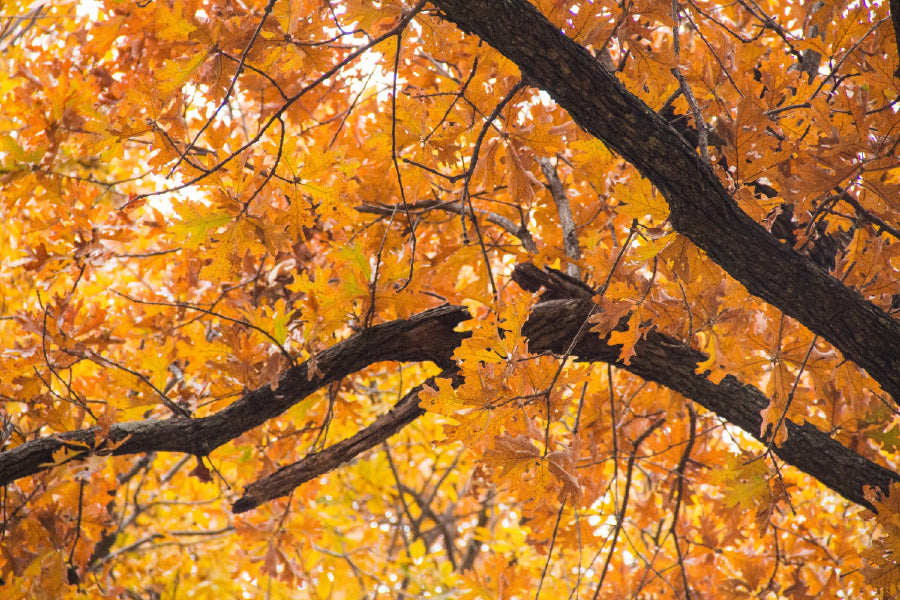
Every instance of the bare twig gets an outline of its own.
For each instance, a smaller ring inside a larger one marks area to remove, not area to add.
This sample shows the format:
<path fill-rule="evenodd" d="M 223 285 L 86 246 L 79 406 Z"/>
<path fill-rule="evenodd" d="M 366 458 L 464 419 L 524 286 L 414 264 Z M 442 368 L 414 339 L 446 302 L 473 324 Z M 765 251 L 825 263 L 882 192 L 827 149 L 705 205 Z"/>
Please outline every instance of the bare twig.
<path fill-rule="evenodd" d="M 485 122 L 475 142 L 464 182 L 462 202 L 468 206 L 474 229 L 481 248 L 488 276 L 493 294 L 497 295 L 498 291 L 482 236 L 474 210 L 469 189 L 471 178 L 477 165 L 478 157 L 485 135 L 505 107 L 526 85 L 524 79 L 516 83 L 496 106 Z M 463 232 L 465 241 L 465 216 L 461 214 Z"/>
<path fill-rule="evenodd" d="M 678 66 L 671 69 L 673 75 L 678 81 L 686 99 L 693 113 L 694 123 L 698 138 L 698 146 L 703 163 L 710 164 L 710 160 L 708 148 L 708 127 L 703 118 L 701 110 L 691 89 Z M 680 7 L 677 0 L 672 0 L 672 15 L 675 22 L 673 29 L 674 50 L 677 66 L 680 61 L 680 41 L 679 37 L 680 17 Z"/>
<path fill-rule="evenodd" d="M 291 364 L 296 365 L 296 360 L 278 340 L 270 333 L 264 329 L 245 320 L 233 318 L 212 310 L 192 304 L 183 302 L 167 302 L 143 300 L 115 290 L 109 289 L 112 293 L 134 303 L 153 306 L 164 306 L 192 310 L 204 314 L 212 316 L 225 321 L 241 325 L 250 329 L 257 331 L 271 341 Z"/>
<path fill-rule="evenodd" d="M 665 422 L 665 418 L 663 417 L 654 422 L 639 436 L 633 441 L 633 449 L 629 457 L 626 472 L 626 477 L 623 500 L 619 511 L 616 515 L 616 523 L 610 548 L 603 566 L 592 600 L 596 600 L 602 587 L 612 557 L 614 553 L 618 538 L 624 526 L 624 519 L 628 504 L 633 473 L 634 465 L 637 457 L 637 453 L 640 446 L 651 434 Z"/>
<path fill-rule="evenodd" d="M 549 547 L 547 553 L 547 557 L 539 581 L 535 595 L 535 600 L 539 600 L 540 592 L 550 564 L 553 550 L 559 528 L 560 523 L 565 507 L 565 502 L 568 496 L 564 497 L 558 512 L 552 534 Z"/>
<path fill-rule="evenodd" d="M 517 226 L 509 219 L 497 213 L 476 207 L 475 214 L 482 215 L 487 221 L 500 227 L 520 240 L 523 246 L 528 252 L 537 253 L 538 249 L 530 232 L 524 226 Z M 409 204 L 410 214 L 421 214 L 433 210 L 440 210 L 457 214 L 465 213 L 465 215 L 471 217 L 471 211 L 460 201 L 443 202 L 438 200 L 424 200 L 419 202 Z M 357 212 L 381 215 L 385 216 L 392 215 L 399 207 L 376 204 L 363 204 L 354 208 Z"/>
<path fill-rule="evenodd" d="M 689 417 L 689 437 L 681 458 L 675 470 L 677 478 L 674 484 L 674 490 L 676 497 L 672 523 L 669 532 L 676 550 L 684 588 L 685 598 L 689 600 L 691 596 L 689 583 L 683 555 L 678 539 L 677 528 L 680 510 L 683 498 L 685 479 L 685 471 L 697 436 L 696 429 L 697 415 L 692 405 L 688 405 Z"/>
<path fill-rule="evenodd" d="M 399 72 L 400 57 L 402 49 L 402 36 L 404 29 L 400 29 L 396 35 L 396 42 L 397 46 L 395 54 L 392 82 L 391 107 L 391 158 L 395 173 L 403 209 L 406 216 L 409 229 L 411 247 L 409 263 L 409 272 L 407 278 L 398 291 L 405 289 L 411 282 L 414 274 L 415 258 L 417 245 L 416 224 L 410 215 L 401 172 L 398 159 L 397 138 L 397 83 Z M 377 283 L 377 266 L 376 269 L 376 279 L 373 283 L 373 296 L 370 311 L 374 311 L 374 287 Z M 385 240 L 387 235 L 387 231 L 385 231 Z M 367 316 L 367 327 L 369 317 Z"/>
<path fill-rule="evenodd" d="M 556 205 L 563 236 L 564 249 L 566 256 L 572 260 L 568 263 L 567 274 L 576 278 L 580 278 L 580 269 L 576 263 L 581 257 L 580 249 L 576 231 L 576 227 L 569 202 L 556 168 L 548 158 L 540 158 L 539 163 L 542 171 L 548 182 L 547 186 Z"/>

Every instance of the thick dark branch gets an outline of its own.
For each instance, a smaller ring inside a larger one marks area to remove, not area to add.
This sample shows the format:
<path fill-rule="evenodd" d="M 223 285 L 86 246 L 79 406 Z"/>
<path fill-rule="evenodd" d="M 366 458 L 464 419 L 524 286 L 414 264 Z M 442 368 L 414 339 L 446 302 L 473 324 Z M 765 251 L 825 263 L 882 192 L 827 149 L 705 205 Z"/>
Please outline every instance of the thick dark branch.
<path fill-rule="evenodd" d="M 645 379 L 669 387 L 744 430 L 759 441 L 766 443 L 760 434 L 762 422 L 761 411 L 768 406 L 768 398 L 755 387 L 743 385 L 730 375 L 717 385 L 695 372 L 697 364 L 707 358 L 704 354 L 684 346 L 681 342 L 652 331 L 636 345 L 636 353 L 628 366 L 619 362 L 620 346 L 608 344 L 596 336 L 584 336 L 572 353 L 582 361 L 601 361 L 615 364 Z M 788 439 L 774 451 L 781 459 L 813 477 L 853 502 L 872 508 L 863 495 L 863 486 L 872 485 L 887 493 L 891 482 L 900 481 L 899 475 L 853 452 L 812 425 L 799 426 L 787 420 Z M 420 385 L 404 397 L 391 412 L 378 418 L 374 423 L 350 438 L 285 468 L 247 487 L 243 498 L 234 505 L 235 512 L 243 512 L 273 498 L 286 495 L 295 487 L 327 472 L 380 443 L 424 412 L 417 405 Z M 537 352 L 548 351 L 563 354 L 590 311 L 592 290 L 558 271 L 541 271 L 529 263 L 516 266 L 513 279 L 528 291 L 535 292 L 543 288 L 542 302 L 536 305 L 523 331 L 529 341 L 530 350 Z M 441 375 L 454 374 L 454 384 L 458 384 L 454 370 Z"/>
<path fill-rule="evenodd" d="M 424 386 L 437 387 L 433 377 L 406 394 L 389 412 L 379 416 L 373 423 L 356 434 L 321 451 L 307 456 L 303 459 L 255 482 L 245 487 L 243 496 L 232 507 L 234 513 L 245 512 L 273 499 L 287 495 L 296 487 L 336 468 L 385 441 L 425 412 L 419 405 L 419 393 Z M 462 383 L 456 369 L 452 368 L 441 373 L 438 377 L 451 378 L 457 386 Z"/>
<path fill-rule="evenodd" d="M 444 376 L 454 376 L 455 367 L 450 357 L 465 335 L 454 331 L 456 325 L 470 316 L 463 307 L 443 306 L 400 321 L 382 324 L 353 336 L 317 356 L 319 374 L 309 381 L 306 363 L 288 370 L 274 393 L 268 386 L 254 390 L 217 414 L 201 419 L 174 418 L 113 425 L 106 440 L 99 440 L 99 430 L 95 428 L 39 439 L 0 454 L 0 485 L 45 470 L 53 460 L 52 453 L 67 446 L 77 453 L 73 458 L 88 454 L 83 444 L 95 452 L 122 454 L 167 451 L 204 454 L 275 416 L 324 385 L 380 361 L 433 361 L 445 368 Z M 728 376 L 718 385 L 695 373 L 696 365 L 707 357 L 670 338 L 651 331 L 637 346 L 630 365 L 619 364 L 619 346 L 612 346 L 594 335 L 583 336 L 572 353 L 580 360 L 610 362 L 643 378 L 674 389 L 760 440 L 761 411 L 769 402 L 763 393 Z M 797 467 L 855 503 L 870 507 L 863 495 L 863 485 L 873 485 L 887 493 L 891 482 L 900 481 L 900 476 L 849 450 L 815 427 L 787 422 L 788 440 L 774 451 L 787 463 Z M 246 498 L 235 505 L 235 510 L 247 510 L 268 499 L 285 494 L 295 486 L 347 462 L 387 438 L 421 414 L 415 389 L 388 413 L 352 437 L 304 459 L 267 479 L 248 486 Z M 533 351 L 564 353 L 591 309 L 589 288 L 559 272 L 545 273 L 529 265 L 518 269 L 513 278 L 529 290 L 547 287 L 546 300 L 536 305 L 523 331 Z M 112 451 L 109 442 L 121 442 Z"/>
<path fill-rule="evenodd" d="M 900 0 L 890 0 L 889 4 L 890 8 L 890 13 L 895 35 L 895 41 L 898 52 L 898 60 L 900 60 Z M 900 79 L 900 66 L 899 64 L 893 75 L 899 79 Z"/>
<path fill-rule="evenodd" d="M 652 331 L 636 345 L 636 354 L 629 365 L 619 363 L 620 346 L 608 344 L 594 335 L 584 336 L 572 352 L 580 361 L 612 363 L 641 377 L 673 389 L 742 429 L 765 444 L 760 434 L 762 422 L 761 412 L 769 403 L 767 397 L 755 387 L 743 385 L 730 375 L 717 385 L 695 372 L 697 363 L 707 359 L 704 354 L 686 347 L 678 341 Z M 773 449 L 781 459 L 813 477 L 853 502 L 872 508 L 863 495 L 863 486 L 875 486 L 887 493 L 891 482 L 900 481 L 899 475 L 853 452 L 810 424 L 800 426 L 786 420 L 788 438 L 784 444 Z M 236 513 L 250 510 L 269 500 L 286 495 L 297 486 L 342 465 L 387 439 L 424 412 L 418 405 L 418 394 L 422 386 L 418 386 L 397 403 L 393 409 L 353 436 L 282 469 L 246 487 L 243 496 L 232 508 Z M 591 309 L 591 290 L 560 272 L 543 272 L 531 265 L 518 265 L 512 277 L 530 292 L 544 286 L 546 300 L 536 305 L 523 330 L 533 352 L 549 351 L 563 355 Z M 441 376 L 452 377 L 455 385 L 461 383 L 454 369 L 448 369 Z M 558 299 L 573 295 L 576 299 Z"/>
<path fill-rule="evenodd" d="M 0 485 L 5 485 L 17 479 L 43 471 L 53 462 L 53 453 L 66 446 L 73 452 L 71 458 L 77 458 L 91 452 L 119 454 L 133 454 L 154 451 L 167 451 L 206 455 L 214 449 L 275 417 L 320 388 L 379 361 L 432 361 L 444 368 L 453 367 L 452 352 L 466 334 L 453 331 L 458 324 L 471 317 L 465 308 L 446 305 L 416 315 L 409 319 L 377 325 L 354 335 L 317 355 L 315 362 L 316 372 L 310 375 L 310 360 L 290 369 L 281 377 L 276 391 L 267 385 L 246 393 L 231 405 L 209 417 L 194 419 L 180 417 L 164 420 L 151 419 L 143 421 L 113 425 L 106 438 L 102 438 L 98 427 L 33 440 L 0 454 Z"/>
<path fill-rule="evenodd" d="M 738 208 L 709 165 L 704 164 L 693 148 L 664 119 L 617 81 L 586 49 L 564 35 L 526 0 L 432 0 L 433 4 L 464 31 L 474 33 L 519 66 L 524 79 L 548 92 L 579 125 L 637 167 L 660 191 L 669 203 L 671 224 L 755 295 L 781 309 L 839 348 L 845 356 L 867 370 L 883 389 L 900 402 L 900 324 L 802 255 L 778 240 Z"/>
<path fill-rule="evenodd" d="M 673 338 L 652 331 L 635 345 L 635 355 L 627 366 L 619 362 L 620 346 L 608 344 L 596 336 L 585 336 L 575 347 L 573 353 L 580 361 L 612 363 L 646 380 L 655 382 L 676 391 L 745 431 L 761 442 L 768 443 L 760 436 L 762 423 L 761 411 L 769 405 L 768 399 L 758 388 L 742 384 L 732 376 L 726 376 L 718 385 L 696 372 L 697 364 L 707 358 L 703 353 L 689 348 Z M 900 475 L 858 455 L 810 424 L 799 425 L 785 420 L 788 433 L 787 441 L 772 449 L 782 460 L 810 475 L 851 501 L 872 509 L 862 493 L 865 485 L 877 486 L 886 494 L 892 482 L 900 482 Z M 542 302 L 536 305 L 523 330 L 532 352 L 550 351 L 559 354 L 565 353 L 571 340 L 589 314 L 592 306 L 583 293 L 577 293 L 578 299 L 559 299 Z M 537 291 L 536 284 L 541 282 L 551 294 L 559 296 L 565 290 L 576 291 L 563 281 L 560 273 L 545 273 L 542 282 L 541 271 L 530 265 L 519 265 L 512 277 L 529 291 Z"/>

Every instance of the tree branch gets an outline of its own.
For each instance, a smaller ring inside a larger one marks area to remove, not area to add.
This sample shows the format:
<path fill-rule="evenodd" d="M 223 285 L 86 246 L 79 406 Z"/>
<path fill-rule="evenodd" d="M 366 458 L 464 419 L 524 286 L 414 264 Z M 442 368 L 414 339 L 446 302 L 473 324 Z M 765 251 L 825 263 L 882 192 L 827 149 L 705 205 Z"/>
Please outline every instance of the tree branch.
<path fill-rule="evenodd" d="M 53 462 L 53 453 L 65 447 L 74 451 L 69 460 L 86 457 L 89 453 L 133 454 L 154 451 L 168 451 L 204 454 L 275 416 L 327 384 L 379 361 L 435 361 L 458 386 L 452 353 L 466 335 L 453 329 L 470 315 L 465 308 L 446 305 L 405 319 L 377 325 L 354 335 L 317 355 L 317 376 L 308 378 L 308 361 L 286 371 L 275 392 L 267 385 L 252 391 L 213 416 L 197 419 L 178 417 L 165 420 L 149 420 L 113 425 L 106 438 L 101 438 L 99 427 L 37 439 L 0 454 L 0 486 L 47 469 Z M 730 375 L 716 385 L 695 370 L 707 356 L 653 330 L 637 344 L 629 366 L 619 362 L 620 348 L 594 335 L 582 336 L 571 354 L 586 362 L 607 362 L 680 393 L 760 440 L 761 410 L 768 405 L 768 398 L 755 387 L 743 385 Z M 863 494 L 863 486 L 872 485 L 887 493 L 891 482 L 900 481 L 899 475 L 851 451 L 814 426 L 786 421 L 788 440 L 773 451 L 786 462 L 812 476 L 851 501 L 871 509 Z M 565 353 L 592 307 L 590 289 L 559 272 L 544 272 L 531 265 L 519 265 L 512 277 L 528 291 L 547 290 L 522 329 L 533 352 Z M 353 459 L 358 454 L 378 444 L 423 413 L 418 404 L 419 386 L 406 395 L 394 408 L 355 435 L 247 487 L 245 498 L 234 504 L 238 513 L 285 493 L 303 481 L 307 481 Z"/>
<path fill-rule="evenodd" d="M 244 393 L 240 399 L 211 416 L 197 419 L 178 417 L 165 420 L 154 419 L 113 425 L 104 438 L 99 426 L 37 439 L 0 453 L 0 486 L 44 470 L 54 464 L 53 453 L 67 447 L 71 453 L 67 460 L 82 458 L 91 453 L 124 455 L 154 451 L 166 451 L 205 455 L 227 442 L 277 416 L 318 389 L 379 361 L 432 361 L 444 368 L 453 366 L 452 352 L 467 334 L 452 331 L 461 322 L 471 317 L 464 307 L 446 305 L 417 314 L 409 319 L 377 325 L 356 334 L 316 355 L 314 373 L 310 374 L 310 360 L 291 368 L 281 377 L 276 391 L 268 385 Z"/>
<path fill-rule="evenodd" d="M 547 187 L 556 206 L 563 235 L 564 249 L 566 256 L 573 260 L 568 263 L 567 274 L 577 279 L 580 275 L 580 269 L 576 263 L 581 257 L 580 249 L 571 208 L 562 183 L 558 175 L 556 168 L 548 158 L 539 158 L 539 165 L 548 182 Z"/>
<path fill-rule="evenodd" d="M 734 376 L 727 376 L 716 385 L 704 375 L 696 373 L 697 364 L 707 359 L 705 354 L 685 346 L 679 341 L 651 330 L 635 347 L 635 354 L 627 366 L 619 361 L 620 345 L 611 345 L 597 336 L 584 336 L 571 353 L 581 361 L 589 362 L 598 361 L 611 363 L 640 377 L 672 389 L 742 429 L 762 443 L 767 443 L 761 436 L 762 410 L 770 404 L 767 396 L 755 387 L 741 384 Z M 826 433 L 807 423 L 801 426 L 786 420 L 787 440 L 773 450 L 782 460 L 808 474 L 851 501 L 871 509 L 863 494 L 863 488 L 869 484 L 887 493 L 892 482 L 900 482 L 900 475 L 857 454 L 833 439 Z M 576 299 L 558 299 L 545 301 L 536 305 L 523 329 L 532 352 L 550 351 L 559 354 L 566 352 L 569 343 L 591 311 L 590 292 L 586 291 Z M 537 291 L 535 283 L 541 281 L 540 271 L 532 265 L 517 265 L 512 278 L 528 291 Z M 558 275 L 551 272 L 543 277 L 543 284 L 552 295 L 561 295 Z M 566 285 L 568 291 L 575 289 Z"/>
<path fill-rule="evenodd" d="M 324 450 L 309 455 L 300 460 L 246 486 L 240 499 L 235 502 L 232 508 L 234 513 L 245 512 L 273 499 L 287 495 L 296 487 L 334 469 L 385 441 L 425 412 L 419 405 L 419 393 L 424 386 L 436 387 L 435 376 L 409 391 L 389 412 L 379 416 L 373 423 L 349 438 L 343 440 Z M 462 379 L 454 367 L 443 371 L 438 377 L 449 378 L 457 385 L 462 384 Z"/>
<path fill-rule="evenodd" d="M 531 234 L 525 226 L 517 226 L 509 219 L 499 214 L 483 209 L 474 209 L 475 213 L 483 215 L 487 221 L 500 227 L 521 241 L 523 248 L 532 253 L 537 253 L 538 249 Z M 426 200 L 409 204 L 409 210 L 411 214 L 433 210 L 440 210 L 471 217 L 473 213 L 459 201 L 442 202 L 437 200 Z M 389 216 L 397 210 L 402 210 L 402 207 L 389 206 L 377 204 L 362 204 L 354 208 L 357 212 Z"/>
<path fill-rule="evenodd" d="M 895 35 L 895 41 L 898 53 L 898 60 L 900 60 L 900 0 L 890 0 L 889 4 L 890 8 L 890 13 Z M 894 76 L 900 80 L 900 64 L 894 72 Z"/>
<path fill-rule="evenodd" d="M 464 31 L 474 33 L 519 66 L 525 80 L 549 93 L 571 115 L 574 121 L 632 164 L 657 187 L 670 205 L 670 220 L 675 230 L 686 236 L 752 293 L 782 310 L 837 347 L 848 358 L 863 368 L 900 403 L 900 324 L 805 257 L 775 238 L 739 208 L 708 164 L 704 163 L 687 141 L 658 114 L 630 92 L 584 48 L 567 37 L 526 0 L 433 0 L 433 4 Z"/>

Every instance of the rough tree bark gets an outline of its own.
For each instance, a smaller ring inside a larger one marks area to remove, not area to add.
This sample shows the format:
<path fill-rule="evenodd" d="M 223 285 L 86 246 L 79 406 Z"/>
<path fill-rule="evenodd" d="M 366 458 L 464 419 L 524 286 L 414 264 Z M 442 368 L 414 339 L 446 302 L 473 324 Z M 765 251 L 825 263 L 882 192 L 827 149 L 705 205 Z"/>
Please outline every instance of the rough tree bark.
<path fill-rule="evenodd" d="M 282 377 L 275 391 L 268 384 L 250 392 L 215 414 L 198 420 L 180 417 L 114 425 L 104 438 L 97 427 L 33 440 L 0 454 L 0 486 L 47 469 L 59 448 L 69 448 L 73 460 L 92 452 L 122 455 L 165 450 L 203 455 L 283 412 L 318 389 L 374 363 L 384 361 L 433 361 L 444 369 L 442 376 L 455 377 L 452 353 L 466 335 L 453 329 L 470 316 L 465 308 L 445 305 L 402 320 L 376 325 L 341 342 L 317 356 L 317 375 L 309 379 L 309 362 L 290 368 Z M 628 366 L 619 362 L 620 346 L 610 344 L 594 335 L 587 335 L 575 346 L 573 356 L 588 362 L 607 362 L 677 391 L 760 440 L 761 410 L 769 403 L 763 392 L 727 377 L 717 385 L 695 372 L 697 363 L 706 359 L 705 355 L 663 335 L 652 332 L 637 344 L 636 353 Z M 899 475 L 848 449 L 815 427 L 787 422 L 788 440 L 774 451 L 786 462 L 809 474 L 854 503 L 873 509 L 862 493 L 867 484 L 887 492 L 891 482 L 900 481 Z M 416 387 L 386 414 L 353 436 L 249 485 L 245 496 L 232 507 L 238 513 L 290 492 L 293 488 L 353 459 L 360 453 L 373 448 L 425 412 L 419 407 Z M 527 266 L 517 269 L 515 278 L 526 290 L 549 289 L 544 300 L 536 305 L 524 329 L 532 351 L 563 354 L 592 308 L 587 292 L 572 280 Z"/>
<path fill-rule="evenodd" d="M 900 0 L 890 0 L 889 4 L 891 17 L 895 35 L 895 42 L 897 46 L 898 54 L 900 56 Z M 895 77 L 900 78 L 900 65 L 894 72 Z"/>
<path fill-rule="evenodd" d="M 526 0 L 432 0 L 432 4 L 464 31 L 476 35 L 518 65 L 525 80 L 549 93 L 585 131 L 595 136 L 637 168 L 664 195 L 670 207 L 670 220 L 675 230 L 686 236 L 754 295 L 774 305 L 840 349 L 844 356 L 866 370 L 895 400 L 900 403 L 900 324 L 808 259 L 771 235 L 737 206 L 708 164 L 703 163 L 694 148 L 661 116 L 622 86 L 586 49 L 567 37 Z"/>
<path fill-rule="evenodd" d="M 563 35 L 526 0 L 431 0 L 447 18 L 486 41 L 518 65 L 526 81 L 545 90 L 584 128 L 632 163 L 667 197 L 674 229 L 687 236 L 752 293 L 784 311 L 839 348 L 846 357 L 862 367 L 889 393 L 900 401 L 900 324 L 829 274 L 769 234 L 739 209 L 708 165 L 701 161 L 694 149 L 653 110 L 630 93 L 583 48 Z M 220 412 L 198 420 L 180 417 L 115 425 L 104 435 L 98 427 L 41 438 L 0 453 L 0 486 L 47 469 L 59 448 L 68 448 L 73 459 L 91 452 L 120 454 L 171 451 L 203 455 L 280 413 L 322 387 L 379 361 L 433 361 L 453 376 L 452 353 L 464 336 L 453 328 L 470 316 L 463 307 L 443 306 L 405 320 L 378 325 L 353 336 L 317 356 L 314 374 L 308 362 L 288 369 L 274 391 L 269 385 L 250 391 Z M 763 393 L 728 376 L 717 385 L 694 371 L 704 355 L 653 331 L 638 344 L 630 365 L 619 364 L 619 349 L 594 336 L 584 336 L 573 351 L 578 360 L 608 362 L 677 391 L 760 439 L 761 411 L 769 402 Z M 806 472 L 850 500 L 871 508 L 862 493 L 865 484 L 885 490 L 899 475 L 846 448 L 813 426 L 788 423 L 788 440 L 774 451 L 786 462 Z M 399 405 L 359 433 L 251 485 L 234 510 L 249 509 L 339 465 L 379 443 L 421 414 L 415 389 Z M 532 290 L 537 285 L 554 287 L 554 297 L 537 304 L 524 330 L 533 351 L 564 353 L 592 306 L 573 282 L 569 287 L 538 271 L 518 275 L 520 284 Z"/>
<path fill-rule="evenodd" d="M 318 389 L 379 361 L 431 361 L 443 367 L 453 367 L 451 357 L 453 350 L 465 336 L 452 330 L 460 322 L 470 317 L 466 308 L 452 306 L 442 306 L 416 315 L 409 319 L 377 325 L 354 335 L 317 355 L 314 365 L 307 361 L 286 371 L 279 380 L 276 390 L 267 385 L 244 393 L 240 399 L 211 416 L 197 419 L 178 417 L 165 420 L 154 419 L 113 425 L 105 436 L 95 427 L 37 439 L 0 453 L 0 486 L 46 469 L 53 461 L 52 453 L 62 448 L 69 448 L 72 459 L 84 454 L 86 450 L 120 455 L 159 451 L 181 452 L 204 456 L 225 443 L 277 416 Z M 311 367 L 316 372 L 310 377 Z"/>
<path fill-rule="evenodd" d="M 708 358 L 703 353 L 689 348 L 672 338 L 651 331 L 635 348 L 636 353 L 627 366 L 619 361 L 620 346 L 611 344 L 595 335 L 583 336 L 573 349 L 573 355 L 582 362 L 606 362 L 674 390 L 742 429 L 761 442 L 766 443 L 761 434 L 762 417 L 760 412 L 770 401 L 761 391 L 730 376 L 716 384 L 696 372 L 696 365 Z M 783 460 L 810 475 L 853 502 L 874 510 L 862 492 L 867 485 L 888 492 L 891 482 L 900 482 L 900 475 L 853 452 L 810 424 L 798 425 L 787 420 L 788 440 L 772 449 Z M 243 497 L 233 505 L 234 512 L 244 512 L 275 498 L 286 495 L 294 488 L 323 474 L 362 452 L 374 448 L 396 432 L 398 423 L 407 424 L 426 412 L 418 406 L 418 386 L 400 400 L 388 414 L 350 438 L 305 458 L 247 486 Z M 591 292 L 576 281 L 557 272 L 544 272 L 529 264 L 516 266 L 512 277 L 525 290 L 535 292 L 543 288 L 542 301 L 535 306 L 523 329 L 531 351 L 564 355 L 592 310 Z M 441 376 L 452 378 L 455 386 L 461 383 L 453 369 L 447 369 Z"/>

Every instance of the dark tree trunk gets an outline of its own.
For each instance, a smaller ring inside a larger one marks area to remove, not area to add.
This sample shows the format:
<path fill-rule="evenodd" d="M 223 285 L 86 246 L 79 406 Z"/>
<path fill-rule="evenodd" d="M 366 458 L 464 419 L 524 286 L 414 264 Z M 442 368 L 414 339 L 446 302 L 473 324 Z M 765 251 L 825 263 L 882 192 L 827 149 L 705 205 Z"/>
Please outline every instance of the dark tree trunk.
<path fill-rule="evenodd" d="M 807 258 L 781 242 L 741 211 L 708 165 L 703 163 L 693 147 L 661 116 L 623 87 L 586 49 L 565 36 L 526 0 L 431 0 L 447 17 L 464 31 L 476 35 L 518 65 L 525 81 L 548 92 L 584 130 L 595 136 L 637 168 L 662 193 L 670 205 L 670 223 L 752 293 L 775 306 L 842 350 L 844 356 L 863 368 L 900 403 L 900 324 Z"/>

